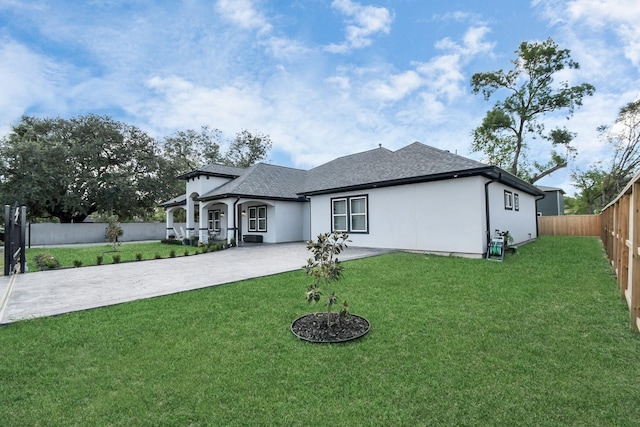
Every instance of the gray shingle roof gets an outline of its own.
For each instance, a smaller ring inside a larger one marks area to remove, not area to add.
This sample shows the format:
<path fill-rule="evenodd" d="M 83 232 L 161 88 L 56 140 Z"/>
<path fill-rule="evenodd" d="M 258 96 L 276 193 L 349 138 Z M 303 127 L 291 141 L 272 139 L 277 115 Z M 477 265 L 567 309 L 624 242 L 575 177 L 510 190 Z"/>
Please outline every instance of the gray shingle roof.
<path fill-rule="evenodd" d="M 200 196 L 201 200 L 213 199 L 230 195 L 235 196 L 250 196 L 264 198 L 293 199 L 299 199 L 298 195 L 301 185 L 304 181 L 307 172 L 303 170 L 284 167 L 261 163 L 259 163 L 243 171 L 242 175 L 205 194 Z"/>
<path fill-rule="evenodd" d="M 339 158 L 310 170 L 302 193 L 309 193 L 322 192 L 335 189 L 354 187 L 377 183 L 392 182 L 402 180 L 487 167 L 487 165 L 452 153 L 416 142 L 394 152 L 382 148 Z"/>

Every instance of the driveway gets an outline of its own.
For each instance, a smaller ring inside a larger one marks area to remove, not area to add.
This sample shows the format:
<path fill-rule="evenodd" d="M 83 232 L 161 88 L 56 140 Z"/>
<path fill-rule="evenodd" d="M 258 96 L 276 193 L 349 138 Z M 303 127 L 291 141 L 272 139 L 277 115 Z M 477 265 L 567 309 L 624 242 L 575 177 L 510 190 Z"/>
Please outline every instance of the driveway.
<path fill-rule="evenodd" d="M 19 320 L 56 315 L 192 290 L 300 269 L 304 265 L 310 254 L 302 242 L 292 243 L 243 246 L 222 251 L 186 257 L 154 260 L 30 273 L 0 278 L 0 324 L 12 323 Z M 341 261 L 378 255 L 387 252 L 386 250 L 349 247 L 341 256 Z"/>

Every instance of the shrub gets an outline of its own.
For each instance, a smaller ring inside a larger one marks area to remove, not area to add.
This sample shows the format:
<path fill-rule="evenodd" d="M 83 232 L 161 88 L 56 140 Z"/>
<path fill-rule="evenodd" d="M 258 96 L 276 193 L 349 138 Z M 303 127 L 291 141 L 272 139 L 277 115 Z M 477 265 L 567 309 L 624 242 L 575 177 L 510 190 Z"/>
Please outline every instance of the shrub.
<path fill-rule="evenodd" d="M 182 241 L 181 240 L 173 239 L 163 239 L 160 241 L 162 244 L 175 245 L 182 245 Z"/>
<path fill-rule="evenodd" d="M 210 246 L 207 245 L 203 246 L 202 251 L 202 253 L 207 253 L 209 251 L 209 247 Z"/>
<path fill-rule="evenodd" d="M 155 254 L 155 259 L 160 259 L 162 258 L 160 254 L 158 253 Z"/>
<path fill-rule="evenodd" d="M 42 253 L 34 256 L 34 261 L 40 270 L 45 270 L 59 268 L 60 264 L 58 260 L 52 255 L 48 253 Z"/>
<path fill-rule="evenodd" d="M 139 252 L 137 253 L 136 253 L 135 257 L 137 261 L 139 261 L 143 260 L 143 254 Z"/>
<path fill-rule="evenodd" d="M 170 252 L 170 256 L 171 258 L 175 258 L 176 256 L 176 251 L 172 249 Z"/>
<path fill-rule="evenodd" d="M 102 265 L 104 259 L 102 255 L 97 255 L 96 260 L 96 264 L 98 265 Z"/>
<path fill-rule="evenodd" d="M 196 236 L 191 236 L 190 239 L 190 245 L 193 246 L 198 246 L 199 240 L 200 239 Z"/>
<path fill-rule="evenodd" d="M 80 260 L 74 260 L 73 263 L 74 267 L 76 267 L 77 268 L 82 266 L 83 264 L 84 263 Z"/>
<path fill-rule="evenodd" d="M 186 249 L 185 248 L 184 255 L 185 256 L 189 256 L 189 251 Z"/>
<path fill-rule="evenodd" d="M 119 254 L 114 254 L 112 257 L 113 263 L 115 264 L 120 263 L 121 259 L 121 255 Z"/>

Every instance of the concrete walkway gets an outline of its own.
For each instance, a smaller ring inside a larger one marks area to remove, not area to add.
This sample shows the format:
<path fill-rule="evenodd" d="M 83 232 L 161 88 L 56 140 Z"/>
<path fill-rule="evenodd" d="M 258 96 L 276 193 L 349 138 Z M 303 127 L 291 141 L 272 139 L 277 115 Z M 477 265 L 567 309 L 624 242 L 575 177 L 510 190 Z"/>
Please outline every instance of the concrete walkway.
<path fill-rule="evenodd" d="M 304 243 L 270 244 L 238 247 L 222 251 L 185 257 L 135 262 L 30 273 L 0 278 L 0 325 L 24 319 L 49 316 L 117 304 L 135 300 L 160 296 L 289 271 L 301 269 L 310 255 Z M 346 260 L 378 255 L 389 251 L 384 250 L 349 247 L 339 259 Z"/>

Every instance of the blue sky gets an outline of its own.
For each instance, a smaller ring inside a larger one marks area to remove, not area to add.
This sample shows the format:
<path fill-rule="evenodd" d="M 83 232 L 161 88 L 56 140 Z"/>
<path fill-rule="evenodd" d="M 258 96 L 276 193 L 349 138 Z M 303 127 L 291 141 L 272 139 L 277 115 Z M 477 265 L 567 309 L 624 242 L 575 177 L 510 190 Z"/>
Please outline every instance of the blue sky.
<path fill-rule="evenodd" d="M 597 89 L 568 123 L 562 115 L 547 118 L 547 126 L 562 125 L 577 133 L 578 158 L 568 168 L 542 180 L 538 184 L 561 187 L 573 195 L 569 172 L 610 156 L 595 130 L 599 124 L 611 124 L 621 106 L 640 97 L 640 3 L 636 0 L 456 0 L 441 2 L 418 0 L 376 1 L 330 0 L 299 0 L 295 1 L 237 0 L 134 1 L 108 0 L 64 1 L 55 0 L 0 0 L 0 135 L 5 135 L 22 115 L 71 117 L 91 113 L 104 114 L 139 127 L 155 137 L 205 125 L 220 129 L 230 138 L 243 129 L 269 134 L 274 142 L 270 163 L 307 169 L 337 157 L 382 146 L 394 150 L 417 141 L 482 161 L 481 153 L 470 153 L 471 133 L 494 102 L 472 94 L 469 83 L 472 73 L 508 68 L 521 41 L 541 41 L 551 36 L 562 48 L 568 48 L 582 68 L 560 76 L 573 84 L 589 82 Z M 531 157 L 542 159 L 548 148 L 531 150 Z"/>

